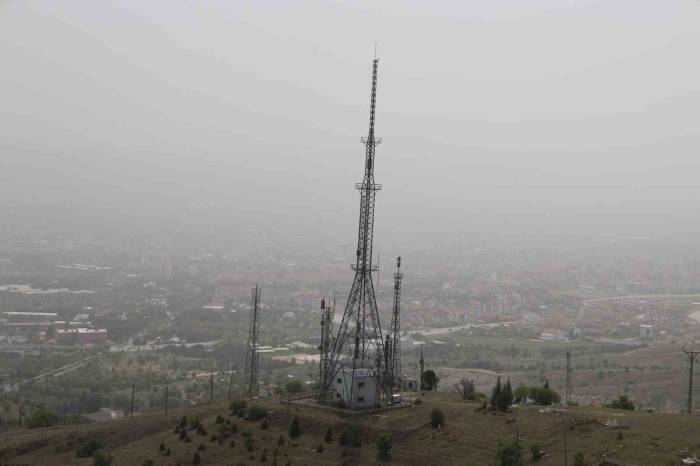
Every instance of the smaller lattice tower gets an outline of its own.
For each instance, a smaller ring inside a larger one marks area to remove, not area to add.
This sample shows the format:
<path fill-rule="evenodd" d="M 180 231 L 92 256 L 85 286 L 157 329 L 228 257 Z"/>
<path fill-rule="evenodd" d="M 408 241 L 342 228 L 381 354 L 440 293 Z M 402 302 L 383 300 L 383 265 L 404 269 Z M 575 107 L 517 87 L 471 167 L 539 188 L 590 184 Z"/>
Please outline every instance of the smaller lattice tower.
<path fill-rule="evenodd" d="M 397 257 L 397 269 L 394 275 L 394 289 L 392 317 L 390 327 L 390 333 L 391 339 L 388 346 L 391 349 L 388 352 L 390 359 L 387 364 L 388 368 L 388 375 L 390 379 L 390 386 L 394 389 L 401 390 L 401 380 L 402 376 L 401 361 L 400 309 L 401 291 L 401 287 L 403 276 L 401 272 L 401 257 Z"/>
<path fill-rule="evenodd" d="M 566 376 L 565 399 L 565 405 L 568 407 L 572 406 L 572 377 L 571 356 L 571 352 L 567 350 L 566 355 Z"/>
<path fill-rule="evenodd" d="M 253 399 L 258 397 L 259 391 L 259 353 L 260 331 L 261 318 L 260 311 L 260 301 L 261 291 L 257 285 L 252 290 L 249 334 L 247 342 L 246 353 L 246 360 L 244 372 L 244 397 L 247 399 Z"/>
<path fill-rule="evenodd" d="M 331 306 L 329 299 L 328 306 L 324 297 L 321 301 L 321 318 L 320 322 L 321 330 L 321 339 L 319 347 L 320 357 L 319 390 L 325 389 L 328 385 L 327 381 L 328 373 L 328 365 L 330 360 L 333 341 L 333 319 L 335 308 L 335 298 Z"/>
<path fill-rule="evenodd" d="M 688 384 L 687 405 L 686 409 L 687 411 L 687 415 L 692 415 L 693 411 L 693 390 L 694 364 L 700 351 L 696 351 L 693 349 L 689 350 L 683 350 L 686 355 L 688 363 Z"/>

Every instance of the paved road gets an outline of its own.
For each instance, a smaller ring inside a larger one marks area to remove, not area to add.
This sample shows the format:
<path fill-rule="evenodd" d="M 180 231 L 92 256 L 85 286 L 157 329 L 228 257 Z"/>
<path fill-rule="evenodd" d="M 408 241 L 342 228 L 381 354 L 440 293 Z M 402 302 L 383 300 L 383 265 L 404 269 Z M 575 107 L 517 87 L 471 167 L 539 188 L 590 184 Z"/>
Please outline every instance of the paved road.
<path fill-rule="evenodd" d="M 92 355 L 72 363 L 42 374 L 29 378 L 23 380 L 14 384 L 6 384 L 1 388 L 6 392 L 11 392 L 19 390 L 23 386 L 29 383 L 39 381 L 50 376 L 58 376 L 66 374 L 83 367 L 90 361 L 98 357 L 97 355 Z"/>

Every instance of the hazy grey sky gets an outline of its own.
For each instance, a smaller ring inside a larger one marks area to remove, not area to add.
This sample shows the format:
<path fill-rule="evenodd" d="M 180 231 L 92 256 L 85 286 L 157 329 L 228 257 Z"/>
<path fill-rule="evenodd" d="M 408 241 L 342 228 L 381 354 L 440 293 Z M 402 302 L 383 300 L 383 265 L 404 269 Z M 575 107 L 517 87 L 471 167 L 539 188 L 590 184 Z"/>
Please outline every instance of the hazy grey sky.
<path fill-rule="evenodd" d="M 700 230 L 700 4 L 699 0 L 540 0 L 336 2 L 270 1 L 5 1 L 0 2 L 0 205 L 18 207 L 38 203 L 81 209 L 110 208 L 171 213 L 177 219 L 230 219 L 229 225 L 301 233 L 317 227 L 330 234 L 355 224 L 359 200 L 352 183 L 361 180 L 363 149 L 358 139 L 366 133 L 371 60 L 376 39 L 380 58 L 377 133 L 385 139 L 378 151 L 376 179 L 386 187 L 378 196 L 378 235 L 418 237 L 464 231 L 545 230 Z"/>

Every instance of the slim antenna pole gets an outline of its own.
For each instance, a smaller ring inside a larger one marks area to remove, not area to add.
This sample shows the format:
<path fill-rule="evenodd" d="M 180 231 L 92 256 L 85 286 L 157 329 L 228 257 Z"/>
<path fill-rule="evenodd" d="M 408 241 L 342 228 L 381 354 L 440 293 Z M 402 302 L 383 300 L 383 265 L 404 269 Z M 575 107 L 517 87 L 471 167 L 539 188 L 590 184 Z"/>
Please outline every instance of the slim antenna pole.
<path fill-rule="evenodd" d="M 691 349 L 690 351 L 683 351 L 686 355 L 689 364 L 688 371 L 688 384 L 687 407 L 687 415 L 691 416 L 693 411 L 693 382 L 694 364 L 700 351 L 695 351 Z"/>
<path fill-rule="evenodd" d="M 134 412 L 134 407 L 135 389 L 135 384 L 132 384 L 131 404 L 131 417 L 133 420 Z"/>

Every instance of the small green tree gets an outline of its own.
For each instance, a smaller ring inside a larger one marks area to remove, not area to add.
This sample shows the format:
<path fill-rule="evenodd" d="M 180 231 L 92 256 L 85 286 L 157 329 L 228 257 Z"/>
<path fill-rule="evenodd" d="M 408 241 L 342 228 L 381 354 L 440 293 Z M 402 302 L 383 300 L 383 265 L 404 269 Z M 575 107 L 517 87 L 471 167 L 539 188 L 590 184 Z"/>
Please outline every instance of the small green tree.
<path fill-rule="evenodd" d="M 325 435 L 324 440 L 326 443 L 330 443 L 333 441 L 333 437 L 332 428 L 329 426 L 327 430 Z"/>
<path fill-rule="evenodd" d="M 299 393 L 303 391 L 303 385 L 301 381 L 299 380 L 294 379 L 287 382 L 285 386 L 286 391 L 290 394 L 295 394 Z"/>
<path fill-rule="evenodd" d="M 424 372 L 422 376 L 422 386 L 424 390 L 429 391 L 436 390 L 440 379 L 434 371 L 429 369 Z"/>
<path fill-rule="evenodd" d="M 539 444 L 532 444 L 530 448 L 532 462 L 538 462 L 544 455 L 542 450 Z"/>
<path fill-rule="evenodd" d="M 470 379 L 462 378 L 456 385 L 455 383 L 455 388 L 462 397 L 463 400 L 476 400 L 476 392 L 475 388 L 474 381 Z"/>
<path fill-rule="evenodd" d="M 506 408 L 510 407 L 513 403 L 514 397 L 510 379 L 508 378 L 505 385 L 503 389 L 502 398 L 503 398 L 502 403 Z"/>
<path fill-rule="evenodd" d="M 151 459 L 147 459 L 142 462 L 141 466 L 155 466 L 155 464 L 153 460 Z"/>
<path fill-rule="evenodd" d="M 290 437 L 294 438 L 298 437 L 301 433 L 301 429 L 299 421 L 297 416 L 294 416 L 290 424 L 289 429 L 289 433 Z"/>
<path fill-rule="evenodd" d="M 198 465 L 201 463 L 201 459 L 199 453 L 199 451 L 196 451 L 193 457 L 192 462 L 193 465 Z"/>
<path fill-rule="evenodd" d="M 444 413 L 440 410 L 436 408 L 435 408 L 431 411 L 430 420 L 431 426 L 434 428 L 441 427 L 444 425 L 445 419 Z"/>
<path fill-rule="evenodd" d="M 387 461 L 391 459 L 392 440 L 390 435 L 386 433 L 382 433 L 376 442 L 378 453 L 378 459 L 381 461 Z"/>
<path fill-rule="evenodd" d="M 341 434 L 339 438 L 339 444 L 343 446 L 345 446 L 349 445 L 350 441 L 350 437 L 348 432 L 347 429 L 344 429 Z"/>
<path fill-rule="evenodd" d="M 501 380 L 500 376 L 498 376 L 497 381 L 492 391 L 490 399 L 490 405 L 493 410 L 497 410 L 499 405 L 499 401 L 501 400 L 502 387 Z"/>
<path fill-rule="evenodd" d="M 499 442 L 498 448 L 496 456 L 499 466 L 519 466 L 523 464 L 522 451 L 523 450 L 518 441 L 517 440 L 509 443 L 503 442 Z"/>
<path fill-rule="evenodd" d="M 265 418 L 261 424 L 261 429 L 263 430 L 267 430 L 269 427 L 269 423 L 267 418 Z"/>
<path fill-rule="evenodd" d="M 585 460 L 583 453 L 579 451 L 575 454 L 574 461 L 574 466 L 587 466 L 588 463 Z"/>

